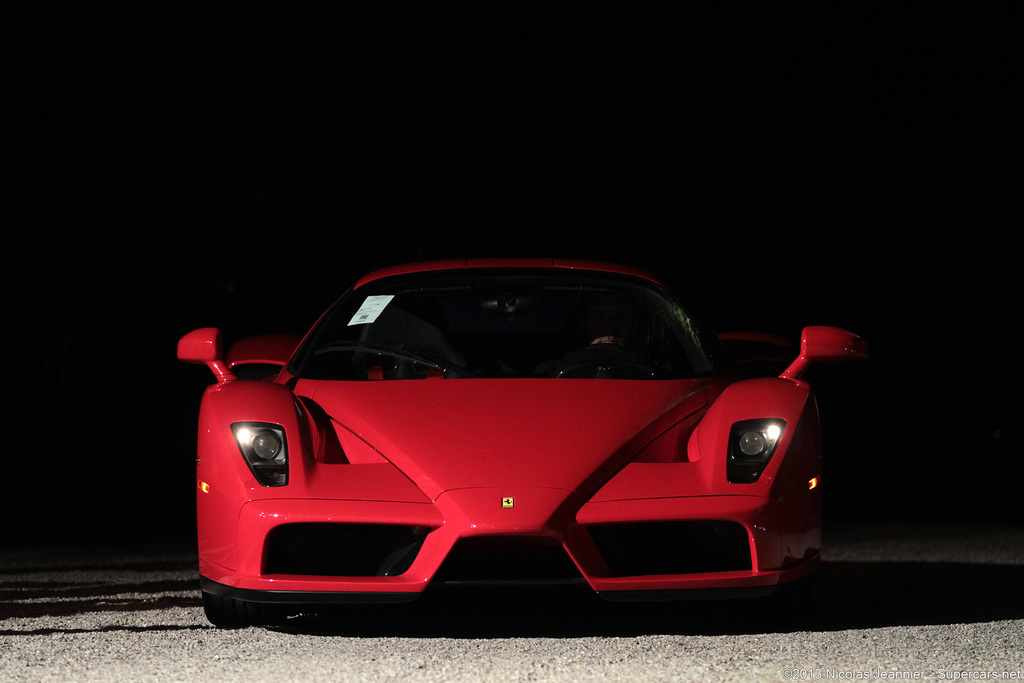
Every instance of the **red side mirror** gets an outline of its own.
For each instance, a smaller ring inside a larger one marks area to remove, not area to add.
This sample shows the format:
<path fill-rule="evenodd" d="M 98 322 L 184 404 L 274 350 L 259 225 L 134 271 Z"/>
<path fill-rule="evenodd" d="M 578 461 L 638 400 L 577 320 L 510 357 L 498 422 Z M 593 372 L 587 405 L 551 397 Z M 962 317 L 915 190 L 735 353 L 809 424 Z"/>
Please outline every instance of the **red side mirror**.
<path fill-rule="evenodd" d="M 215 328 L 201 328 L 188 333 L 179 340 L 177 348 L 177 357 L 184 362 L 196 364 L 204 364 L 208 366 L 220 382 L 236 379 L 223 362 L 223 345 L 220 331 Z"/>
<path fill-rule="evenodd" d="M 868 350 L 866 341 L 849 331 L 839 328 L 827 326 L 809 326 L 804 328 L 801 336 L 800 355 L 779 377 L 797 381 L 810 364 L 821 362 L 848 362 L 862 360 L 868 358 Z"/>

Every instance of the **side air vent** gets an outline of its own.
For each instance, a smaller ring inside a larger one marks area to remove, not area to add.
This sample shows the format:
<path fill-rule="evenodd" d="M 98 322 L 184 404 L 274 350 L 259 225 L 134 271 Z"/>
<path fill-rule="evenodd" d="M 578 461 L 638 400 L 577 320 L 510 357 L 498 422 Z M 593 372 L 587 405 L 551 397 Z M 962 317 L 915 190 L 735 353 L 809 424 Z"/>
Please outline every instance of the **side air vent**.
<path fill-rule="evenodd" d="M 280 372 L 282 366 L 268 363 L 239 363 L 231 367 L 231 371 L 239 380 L 261 380 L 275 378 Z"/>
<path fill-rule="evenodd" d="M 615 576 L 627 576 L 684 574 L 741 570 L 748 570 L 752 568 L 747 530 L 738 523 L 723 521 L 673 521 L 598 525 L 588 527 L 589 532 L 603 558 Z"/>
<path fill-rule="evenodd" d="M 269 536 L 264 573 L 271 574 L 315 575 L 322 576 L 390 576 L 402 574 L 411 566 L 429 530 L 425 528 L 392 525 L 312 523 L 283 525 L 274 529 Z"/>

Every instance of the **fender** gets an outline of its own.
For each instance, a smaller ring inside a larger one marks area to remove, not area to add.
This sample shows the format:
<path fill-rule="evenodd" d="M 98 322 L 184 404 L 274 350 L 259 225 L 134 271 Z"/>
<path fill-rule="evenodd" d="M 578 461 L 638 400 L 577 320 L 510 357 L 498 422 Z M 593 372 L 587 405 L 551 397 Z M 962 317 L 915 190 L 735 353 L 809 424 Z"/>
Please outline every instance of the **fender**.
<path fill-rule="evenodd" d="M 736 382 L 729 386 L 714 402 L 690 437 L 687 446 L 687 460 L 711 463 L 707 470 L 710 482 L 717 487 L 728 480 L 726 473 L 730 434 L 734 424 L 741 421 L 772 418 L 785 421 L 786 425 L 773 455 L 758 480 L 748 484 L 727 484 L 729 491 L 738 495 L 753 495 L 768 496 L 782 461 L 789 457 L 790 449 L 799 431 L 801 450 L 806 451 L 819 441 L 816 418 L 805 422 L 804 418 L 817 416 L 817 409 L 812 390 L 807 384 L 776 378 L 758 378 Z"/>
<path fill-rule="evenodd" d="M 258 422 L 278 425 L 284 430 L 290 468 L 301 467 L 303 457 L 311 451 L 309 421 L 304 409 L 293 393 L 285 386 L 266 382 L 237 380 L 211 385 L 204 394 L 200 410 L 197 460 L 201 474 L 209 477 L 204 480 L 211 488 L 223 468 L 230 468 L 235 478 L 234 486 L 249 496 L 263 488 L 254 479 L 247 466 L 229 425 L 241 422 Z"/>
<path fill-rule="evenodd" d="M 196 502 L 201 543 L 200 551 L 207 559 L 228 568 L 235 567 L 235 526 L 213 524 L 210 520 L 232 518 L 245 503 L 255 499 L 279 496 L 276 488 L 260 486 L 250 471 L 229 425 L 239 422 L 263 422 L 278 425 L 284 429 L 290 469 L 302 466 L 304 455 L 310 450 L 308 423 L 296 398 L 286 387 L 268 382 L 237 380 L 210 385 L 204 394 L 200 410 L 196 465 Z"/>
<path fill-rule="evenodd" d="M 758 567 L 779 568 L 817 557 L 821 544 L 822 505 L 820 427 L 816 400 L 809 384 L 778 378 L 764 378 L 742 381 L 731 385 L 710 408 L 689 441 L 690 458 L 710 459 L 714 487 L 730 495 L 762 496 L 765 504 L 756 523 L 777 531 L 771 542 L 764 538 L 758 548 Z M 728 457 L 733 424 L 745 420 L 757 420 L 767 418 L 784 420 L 786 425 L 775 451 L 757 480 L 751 483 L 727 483 Z"/>

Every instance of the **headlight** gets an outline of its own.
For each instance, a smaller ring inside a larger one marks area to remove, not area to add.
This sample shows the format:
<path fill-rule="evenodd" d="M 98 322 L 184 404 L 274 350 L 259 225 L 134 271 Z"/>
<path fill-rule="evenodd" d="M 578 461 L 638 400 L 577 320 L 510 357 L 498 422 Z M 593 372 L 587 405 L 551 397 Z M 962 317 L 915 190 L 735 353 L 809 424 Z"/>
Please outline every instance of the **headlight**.
<path fill-rule="evenodd" d="M 254 422 L 232 423 L 232 429 L 240 450 L 254 476 L 262 486 L 285 486 L 288 480 L 287 451 L 284 429 L 276 424 Z"/>
<path fill-rule="evenodd" d="M 743 420 L 734 424 L 730 432 L 727 471 L 727 478 L 730 483 L 751 483 L 756 482 L 772 457 L 785 429 L 786 421 L 778 419 Z"/>

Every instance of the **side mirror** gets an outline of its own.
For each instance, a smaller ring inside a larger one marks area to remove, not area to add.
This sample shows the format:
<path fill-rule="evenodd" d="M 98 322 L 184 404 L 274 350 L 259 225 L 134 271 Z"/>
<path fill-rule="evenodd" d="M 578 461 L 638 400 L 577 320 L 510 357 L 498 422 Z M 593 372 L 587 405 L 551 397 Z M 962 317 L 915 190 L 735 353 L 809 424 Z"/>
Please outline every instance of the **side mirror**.
<path fill-rule="evenodd" d="M 848 362 L 862 360 L 868 357 L 867 342 L 855 334 L 840 328 L 825 326 L 808 326 L 803 329 L 800 347 L 800 355 L 779 377 L 797 381 L 811 364 L 822 362 Z"/>
<path fill-rule="evenodd" d="M 188 363 L 197 364 L 205 364 L 214 373 L 219 383 L 237 379 L 228 369 L 223 360 L 223 343 L 220 331 L 215 328 L 201 328 L 188 333 L 179 340 L 177 348 L 177 355 L 178 359 Z"/>

